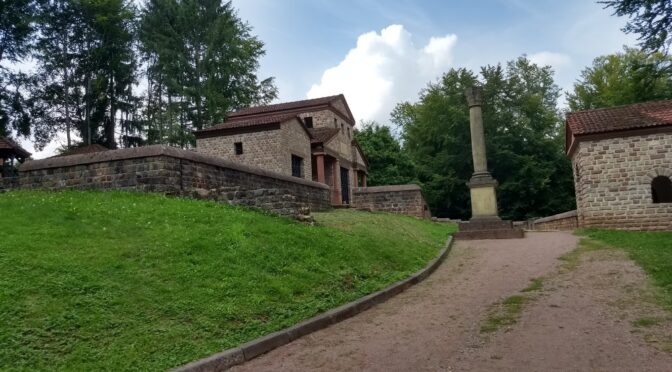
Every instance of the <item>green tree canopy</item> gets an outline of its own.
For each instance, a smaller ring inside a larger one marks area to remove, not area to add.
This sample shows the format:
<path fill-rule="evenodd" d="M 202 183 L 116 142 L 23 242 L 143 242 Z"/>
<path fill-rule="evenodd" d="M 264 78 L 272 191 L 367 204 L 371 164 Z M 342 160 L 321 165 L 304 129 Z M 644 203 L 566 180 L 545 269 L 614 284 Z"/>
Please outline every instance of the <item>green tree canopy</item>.
<path fill-rule="evenodd" d="M 483 113 L 489 169 L 500 185 L 497 190 L 501 217 L 513 219 L 521 219 L 558 213 L 574 208 L 573 184 L 569 162 L 564 154 L 562 122 L 557 106 L 560 91 L 553 81 L 553 73 L 550 67 L 540 67 L 521 57 L 502 66 L 486 66 L 481 69 L 482 84 L 484 88 Z M 402 103 L 398 105 L 392 115 L 393 119 L 402 129 L 404 145 L 417 167 L 419 179 L 434 215 L 464 218 L 470 217 L 469 192 L 466 184 L 473 172 L 469 127 L 469 112 L 464 94 L 466 88 L 479 83 L 478 76 L 473 72 L 463 68 L 449 70 L 438 82 L 429 84 L 421 93 L 417 104 Z"/>
<path fill-rule="evenodd" d="M 628 16 L 630 19 L 623 30 L 628 33 L 638 33 L 642 48 L 650 52 L 657 51 L 667 52 L 672 42 L 672 2 L 669 0 L 607 0 L 599 2 L 612 9 L 617 16 Z"/>
<path fill-rule="evenodd" d="M 402 147 L 397 138 L 394 137 L 389 127 L 381 125 L 373 121 L 371 122 L 361 122 L 361 129 L 354 131 L 354 136 L 357 141 L 366 155 L 369 165 L 369 173 L 367 181 L 367 186 L 394 185 L 416 183 L 417 179 L 415 167 L 409 156 Z"/>
<path fill-rule="evenodd" d="M 255 104 L 271 102 L 278 94 L 272 78 L 259 81 L 255 73 L 259 65 L 258 60 L 264 54 L 263 43 L 251 33 L 251 27 L 239 19 L 230 1 L 212 0 L 150 0 L 142 12 L 140 24 L 140 39 L 143 55 L 148 64 L 147 76 L 149 89 L 148 105 L 147 109 L 150 128 L 150 142 L 170 143 L 185 146 L 192 140 L 190 132 L 223 122 L 228 112 Z"/>
<path fill-rule="evenodd" d="M 29 84 L 28 77 L 24 74 L 16 73 L 6 68 L 2 62 L 18 62 L 29 53 L 31 47 L 30 38 L 34 31 L 34 18 L 39 3 L 34 0 L 0 0 L 0 136 L 9 135 L 13 130 L 26 137 L 30 132 L 30 118 L 29 109 L 30 103 L 24 94 L 25 86 Z"/>
<path fill-rule="evenodd" d="M 650 54 L 636 49 L 626 47 L 623 52 L 597 57 L 591 66 L 582 71 L 580 80 L 575 83 L 573 91 L 567 95 L 570 110 L 574 111 L 614 106 L 655 100 L 672 98 L 672 71 L 666 67 L 672 62 L 672 58 L 659 52 Z"/>

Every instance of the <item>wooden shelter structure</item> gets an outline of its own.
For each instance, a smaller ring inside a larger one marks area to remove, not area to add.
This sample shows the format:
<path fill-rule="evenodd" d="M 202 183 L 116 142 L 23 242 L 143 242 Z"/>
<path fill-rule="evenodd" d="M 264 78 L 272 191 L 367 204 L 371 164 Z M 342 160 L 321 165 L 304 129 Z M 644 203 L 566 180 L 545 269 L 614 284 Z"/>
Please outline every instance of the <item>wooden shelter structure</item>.
<path fill-rule="evenodd" d="M 0 177 L 8 177 L 15 176 L 15 163 L 24 161 L 31 156 L 31 153 L 27 151 L 14 141 L 6 137 L 0 137 Z"/>

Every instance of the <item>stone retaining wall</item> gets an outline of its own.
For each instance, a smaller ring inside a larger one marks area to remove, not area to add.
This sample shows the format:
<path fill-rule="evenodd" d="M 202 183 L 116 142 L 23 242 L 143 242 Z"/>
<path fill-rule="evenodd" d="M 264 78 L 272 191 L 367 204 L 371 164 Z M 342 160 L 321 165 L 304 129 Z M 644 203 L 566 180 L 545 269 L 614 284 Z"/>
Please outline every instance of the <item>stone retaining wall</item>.
<path fill-rule="evenodd" d="M 578 219 L 577 210 L 566 212 L 547 217 L 537 219 L 532 221 L 530 227 L 534 230 L 573 230 L 578 228 Z"/>
<path fill-rule="evenodd" d="M 233 204 L 239 204 L 266 209 L 282 215 L 299 215 L 307 207 L 313 210 L 330 209 L 329 189 L 326 185 L 235 163 L 224 159 L 166 146 L 151 146 L 53 158 L 26 162 L 19 169 L 18 187 L 28 189 L 98 189 L 133 190 L 164 193 L 173 195 L 205 198 Z"/>
<path fill-rule="evenodd" d="M 10 189 L 15 188 L 19 186 L 19 178 L 17 177 L 0 177 L 0 192 Z"/>
<path fill-rule="evenodd" d="M 393 186 L 384 186 L 361 188 L 353 189 L 352 204 L 355 208 L 364 210 L 375 211 L 409 215 L 424 218 L 431 218 L 430 212 L 422 194 L 420 186 L 414 185 L 395 185 Z"/>

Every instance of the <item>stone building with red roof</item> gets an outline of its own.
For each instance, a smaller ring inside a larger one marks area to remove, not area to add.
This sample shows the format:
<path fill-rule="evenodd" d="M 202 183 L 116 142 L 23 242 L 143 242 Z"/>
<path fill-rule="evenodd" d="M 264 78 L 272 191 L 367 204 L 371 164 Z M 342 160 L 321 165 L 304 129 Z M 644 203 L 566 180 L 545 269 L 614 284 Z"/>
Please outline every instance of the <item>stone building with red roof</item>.
<path fill-rule="evenodd" d="M 231 113 L 224 123 L 195 132 L 198 152 L 224 158 L 270 171 L 315 181 L 326 184 L 331 188 L 332 205 L 351 204 L 353 188 L 366 187 L 368 164 L 365 156 L 354 138 L 354 127 L 356 122 L 343 94 L 327 97 L 248 108 Z"/>
<path fill-rule="evenodd" d="M 566 119 L 566 151 L 572 162 L 576 195 L 578 222 L 580 227 L 598 227 L 637 230 L 672 230 L 672 100 L 668 100 L 568 113 Z"/>

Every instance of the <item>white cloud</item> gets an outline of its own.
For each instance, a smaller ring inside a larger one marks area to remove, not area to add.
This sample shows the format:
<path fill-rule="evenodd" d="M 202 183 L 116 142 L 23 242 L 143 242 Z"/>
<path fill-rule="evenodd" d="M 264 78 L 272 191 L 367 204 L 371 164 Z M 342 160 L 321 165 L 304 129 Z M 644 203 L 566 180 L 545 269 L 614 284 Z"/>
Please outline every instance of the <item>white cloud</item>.
<path fill-rule="evenodd" d="M 556 71 L 560 68 L 571 63 L 571 58 L 565 54 L 544 51 L 542 52 L 536 53 L 529 56 L 528 58 L 534 63 L 541 66 L 545 66 L 549 65 L 555 69 Z"/>
<path fill-rule="evenodd" d="M 373 31 L 359 36 L 356 47 L 350 50 L 342 61 L 336 66 L 324 71 L 319 84 L 313 84 L 307 94 L 308 98 L 312 98 L 335 94 L 344 93 L 357 120 L 376 120 L 382 123 L 387 122 L 390 112 L 398 102 L 415 99 L 420 89 L 449 68 L 453 60 L 453 52 L 458 36 L 451 34 L 441 37 L 432 37 L 424 47 L 415 47 L 411 34 L 401 25 L 390 25 L 378 33 Z"/>

